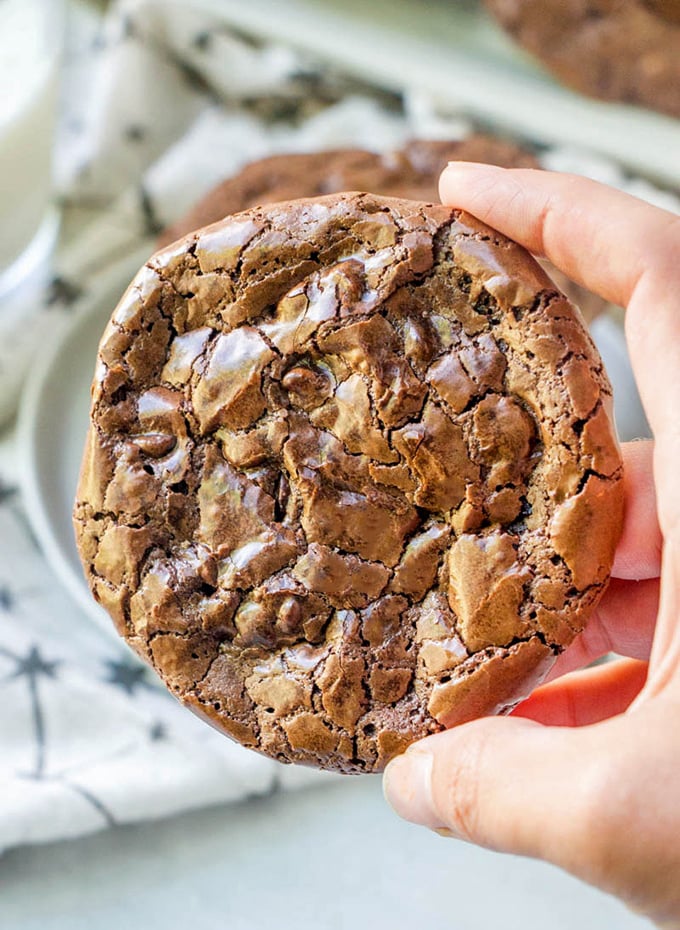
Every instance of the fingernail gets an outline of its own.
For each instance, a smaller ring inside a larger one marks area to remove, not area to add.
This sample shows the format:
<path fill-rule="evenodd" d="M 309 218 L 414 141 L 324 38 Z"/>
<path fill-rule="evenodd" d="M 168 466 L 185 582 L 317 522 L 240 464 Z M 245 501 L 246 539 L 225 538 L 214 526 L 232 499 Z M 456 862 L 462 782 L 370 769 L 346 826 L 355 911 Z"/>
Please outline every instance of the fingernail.
<path fill-rule="evenodd" d="M 489 165 L 485 163 L 453 160 L 448 162 L 444 170 L 448 170 L 450 169 L 458 171 L 473 170 L 500 170 L 495 166 Z"/>
<path fill-rule="evenodd" d="M 399 816 L 409 821 L 437 830 L 443 827 L 441 820 L 434 811 L 431 787 L 432 781 L 433 757 L 429 752 L 407 752 L 391 761 L 385 770 L 383 782 L 385 798 Z"/>

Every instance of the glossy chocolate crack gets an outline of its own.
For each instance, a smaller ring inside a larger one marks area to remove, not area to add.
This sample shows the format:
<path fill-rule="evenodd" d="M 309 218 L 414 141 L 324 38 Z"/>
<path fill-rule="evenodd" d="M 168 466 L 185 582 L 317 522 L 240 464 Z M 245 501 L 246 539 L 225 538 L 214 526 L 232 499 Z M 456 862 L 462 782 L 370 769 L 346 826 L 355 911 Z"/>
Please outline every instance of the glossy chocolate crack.
<path fill-rule="evenodd" d="M 606 585 L 622 518 L 621 462 L 609 415 L 611 392 L 599 358 L 575 311 L 524 250 L 471 218 L 445 207 L 359 194 L 344 194 L 250 210 L 190 236 L 154 257 L 131 284 L 102 339 L 93 390 L 92 416 L 75 511 L 78 545 L 91 588 L 133 648 L 151 664 L 181 700 L 228 735 L 275 758 L 348 772 L 377 771 L 416 738 L 479 715 L 509 710 L 545 675 L 555 656 L 578 632 Z"/>

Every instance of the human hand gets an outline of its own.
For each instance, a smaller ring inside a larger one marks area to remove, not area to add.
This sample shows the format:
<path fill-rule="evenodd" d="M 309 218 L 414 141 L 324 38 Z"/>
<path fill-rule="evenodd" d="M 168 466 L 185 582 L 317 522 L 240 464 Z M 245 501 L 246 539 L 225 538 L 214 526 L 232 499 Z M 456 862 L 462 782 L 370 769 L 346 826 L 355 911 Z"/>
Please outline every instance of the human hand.
<path fill-rule="evenodd" d="M 680 929 L 680 478 L 680 218 L 583 178 L 454 162 L 444 171 L 439 185 L 443 202 L 463 208 L 539 255 L 545 256 L 572 279 L 626 309 L 626 332 L 632 365 L 655 441 L 624 445 L 626 514 L 623 536 L 616 555 L 612 582 L 585 630 L 556 662 L 550 681 L 517 708 L 513 716 L 480 719 L 419 741 L 390 763 L 385 774 L 385 797 L 404 818 L 496 850 L 542 858 L 613 894 L 666 927 Z M 610 650 L 626 657 L 591 669 L 574 671 Z"/>

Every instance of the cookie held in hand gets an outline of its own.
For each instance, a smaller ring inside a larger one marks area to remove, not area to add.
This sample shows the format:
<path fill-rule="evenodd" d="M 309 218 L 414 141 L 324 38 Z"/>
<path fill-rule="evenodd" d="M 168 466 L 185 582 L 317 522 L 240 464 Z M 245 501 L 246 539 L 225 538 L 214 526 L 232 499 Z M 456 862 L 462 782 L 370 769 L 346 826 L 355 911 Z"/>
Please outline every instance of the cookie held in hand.
<path fill-rule="evenodd" d="M 599 358 L 576 312 L 524 250 L 474 219 L 451 208 L 361 194 L 343 194 L 253 208 L 186 237 L 155 256 L 130 285 L 102 338 L 93 388 L 91 421 L 74 514 L 78 544 L 90 587 L 128 641 L 184 703 L 239 741 L 277 759 L 346 772 L 377 771 L 415 739 L 480 715 L 508 711 L 533 688 L 580 629 L 606 586 L 623 517 L 622 465 L 610 417 L 610 389 Z"/>

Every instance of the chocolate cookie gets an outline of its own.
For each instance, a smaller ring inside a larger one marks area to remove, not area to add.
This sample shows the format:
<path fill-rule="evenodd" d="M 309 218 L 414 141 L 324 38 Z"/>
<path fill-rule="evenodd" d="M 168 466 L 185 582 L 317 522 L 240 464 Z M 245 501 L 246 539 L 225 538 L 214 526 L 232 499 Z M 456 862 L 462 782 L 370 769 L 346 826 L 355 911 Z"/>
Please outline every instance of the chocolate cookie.
<path fill-rule="evenodd" d="M 560 80 L 582 92 L 604 99 L 643 105 L 676 116 L 680 116 L 680 0 L 535 0 L 485 0 L 487 7 L 515 39 L 544 63 Z"/>
<path fill-rule="evenodd" d="M 183 702 L 235 739 L 277 759 L 346 772 L 377 771 L 417 738 L 483 714 L 507 711 L 531 690 L 578 631 L 606 586 L 622 519 L 621 461 L 610 418 L 610 389 L 599 357 L 573 308 L 525 251 L 476 220 L 449 208 L 361 194 L 343 194 L 252 209 L 195 233 L 156 255 L 138 274 L 115 311 L 101 341 L 93 390 L 91 421 L 74 515 L 79 548 L 90 586 L 122 634 Z"/>
<path fill-rule="evenodd" d="M 159 238 L 159 246 L 164 246 L 194 230 L 251 207 L 270 203 L 347 191 L 368 191 L 374 194 L 430 202 L 438 201 L 437 183 L 439 175 L 449 160 L 467 160 L 509 167 L 539 168 L 533 154 L 514 143 L 491 136 L 477 134 L 460 141 L 412 140 L 401 149 L 382 154 L 363 150 L 345 149 L 299 154 L 276 155 L 250 163 L 234 176 L 226 179 L 214 188 L 191 210 L 175 224 L 164 231 Z"/>
<path fill-rule="evenodd" d="M 511 168 L 539 168 L 539 163 L 529 151 L 512 142 L 489 135 L 475 134 L 463 140 L 412 140 L 401 149 L 384 154 L 348 149 L 312 153 L 277 155 L 250 163 L 238 174 L 221 182 L 181 219 L 162 233 L 158 245 L 163 247 L 194 230 L 256 205 L 352 190 L 369 191 L 374 194 L 430 202 L 438 202 L 438 178 L 449 160 L 462 160 L 486 163 Z M 571 281 L 545 260 L 544 265 L 555 282 L 579 308 L 589 323 L 608 306 L 601 298 Z"/>

